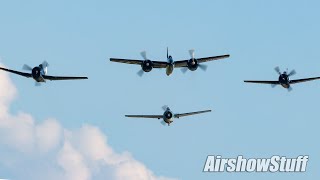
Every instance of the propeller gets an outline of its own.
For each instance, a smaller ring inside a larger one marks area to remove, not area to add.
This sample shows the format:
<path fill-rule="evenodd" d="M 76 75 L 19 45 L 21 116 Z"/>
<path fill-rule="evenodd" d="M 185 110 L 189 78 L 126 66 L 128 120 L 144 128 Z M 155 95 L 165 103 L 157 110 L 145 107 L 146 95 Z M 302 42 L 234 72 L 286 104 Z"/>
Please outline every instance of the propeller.
<path fill-rule="evenodd" d="M 161 107 L 163 108 L 162 109 L 165 111 L 169 108 L 167 107 L 169 106 L 165 105 Z"/>
<path fill-rule="evenodd" d="M 45 59 L 42 64 L 43 67 L 48 67 L 49 65 L 47 61 Z"/>
<path fill-rule="evenodd" d="M 194 49 L 190 49 L 189 52 L 191 59 L 194 60 L 195 59 L 195 55 L 194 51 L 196 51 Z M 198 67 L 204 71 L 206 71 L 208 66 L 204 64 L 198 64 Z"/>
<path fill-rule="evenodd" d="M 208 66 L 204 64 L 198 64 L 198 67 L 204 71 L 206 71 Z"/>
<path fill-rule="evenodd" d="M 32 71 L 32 69 L 29 65 L 25 64 L 24 64 L 22 68 L 24 70 L 28 71 Z"/>
<path fill-rule="evenodd" d="M 184 73 L 185 74 L 188 70 L 188 68 L 187 67 L 184 67 L 180 68 L 183 74 Z"/>
<path fill-rule="evenodd" d="M 36 88 L 37 87 L 41 86 L 41 83 L 36 81 L 35 84 Z"/>
<path fill-rule="evenodd" d="M 140 54 L 143 58 L 144 60 L 148 60 L 146 55 L 146 51 L 142 51 Z"/>
<path fill-rule="evenodd" d="M 273 69 L 276 71 L 280 76 L 281 74 L 281 72 L 279 67 L 278 66 Z"/>
<path fill-rule="evenodd" d="M 291 70 L 289 74 L 288 75 L 288 76 L 292 76 L 296 74 L 296 72 L 293 68 L 293 70 Z"/>
<path fill-rule="evenodd" d="M 144 72 L 141 68 L 137 73 L 138 76 L 142 77 L 144 73 Z"/>
<path fill-rule="evenodd" d="M 288 89 L 287 87 L 288 92 L 292 91 L 292 87 L 290 85 Z"/>
<path fill-rule="evenodd" d="M 190 49 L 189 52 L 189 54 L 192 60 L 194 60 L 194 49 Z M 182 73 L 186 74 L 185 73 L 189 70 L 188 69 L 187 67 L 182 67 L 181 69 Z"/>
<path fill-rule="evenodd" d="M 142 51 L 140 54 L 143 58 L 144 60 L 148 60 L 146 55 L 146 51 Z M 142 77 L 144 73 L 144 72 L 142 69 L 138 71 L 137 74 L 138 76 Z"/>
<path fill-rule="evenodd" d="M 166 126 L 167 124 L 162 118 L 160 122 L 163 126 Z M 165 111 L 169 108 L 167 107 L 169 106 L 165 105 L 163 106 L 162 107 L 163 111 Z"/>
<path fill-rule="evenodd" d="M 166 126 L 167 123 L 163 120 L 161 120 L 160 123 L 164 126 Z"/>
<path fill-rule="evenodd" d="M 190 49 L 192 50 L 189 50 L 189 53 L 192 59 L 194 59 L 194 49 Z"/>

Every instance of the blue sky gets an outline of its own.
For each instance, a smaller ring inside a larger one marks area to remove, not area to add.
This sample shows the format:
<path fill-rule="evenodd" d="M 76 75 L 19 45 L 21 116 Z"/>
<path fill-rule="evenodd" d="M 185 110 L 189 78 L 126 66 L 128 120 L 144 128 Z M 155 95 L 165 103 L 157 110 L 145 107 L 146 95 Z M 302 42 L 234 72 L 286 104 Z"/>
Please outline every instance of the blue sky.
<path fill-rule="evenodd" d="M 34 87 L 34 81 L 13 75 L 9 75 L 18 91 L 18 96 L 10 108 L 11 113 L 26 112 L 32 115 L 38 123 L 47 118 L 56 118 L 63 127 L 74 130 L 85 124 L 96 126 L 108 137 L 108 141 L 115 151 L 129 151 L 133 157 L 144 164 L 157 175 L 182 179 L 271 179 L 313 179 L 318 173 L 317 169 L 320 165 L 319 146 L 315 141 L 319 134 L 318 109 L 319 85 L 317 81 L 294 85 L 291 93 L 279 87 L 273 89 L 267 85 L 243 84 L 244 79 L 271 80 L 279 78 L 272 68 L 279 65 L 282 70 L 294 68 L 297 72 L 294 78 L 320 76 L 319 63 L 320 56 L 318 52 L 320 27 L 319 22 L 319 1 L 256 1 L 252 0 L 238 1 L 225 0 L 221 1 L 148 1 L 144 0 L 132 1 L 32 1 L 0 1 L 0 51 L 1 63 L 8 67 L 19 70 L 24 63 L 34 66 L 46 60 L 50 63 L 49 75 L 84 75 L 90 78 L 86 81 L 60 82 L 50 82 L 40 87 Z M 310 156 L 307 172 L 290 174 L 280 173 L 201 173 L 207 155 L 221 155 L 225 157 L 235 157 L 240 154 L 249 157 L 269 157 L 274 154 L 292 157 L 305 154 Z M 136 75 L 140 67 L 108 62 L 110 57 L 141 59 L 140 52 L 146 49 L 148 58 L 158 60 L 166 60 L 166 46 L 175 60 L 185 59 L 189 58 L 188 49 L 195 49 L 196 57 L 219 55 L 228 53 L 232 56 L 225 60 L 207 63 L 208 67 L 206 73 L 200 70 L 183 74 L 179 69 L 175 69 L 172 75 L 167 77 L 164 70 L 155 69 L 141 78 Z M 178 119 L 169 127 L 163 127 L 157 120 L 147 119 L 126 119 L 123 114 L 160 114 L 162 105 L 168 105 L 176 113 L 207 109 L 213 109 L 212 113 Z M 11 175 L 10 170 L 0 170 L 4 176 Z"/>

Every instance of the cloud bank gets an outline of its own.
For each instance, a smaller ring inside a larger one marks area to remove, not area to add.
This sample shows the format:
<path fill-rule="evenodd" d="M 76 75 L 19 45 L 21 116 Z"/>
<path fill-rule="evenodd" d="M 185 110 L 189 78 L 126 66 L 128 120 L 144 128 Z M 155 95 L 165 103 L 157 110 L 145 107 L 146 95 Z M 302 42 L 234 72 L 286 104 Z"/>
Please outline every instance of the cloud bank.
<path fill-rule="evenodd" d="M 130 180 L 134 179 L 145 180 L 166 180 L 171 178 L 161 177 L 157 176 L 142 163 L 134 159 L 129 152 L 117 153 L 113 149 L 108 143 L 107 136 L 96 127 L 88 124 L 83 124 L 79 129 L 71 130 L 65 128 L 55 119 L 46 119 L 40 123 L 36 122 L 30 114 L 24 113 L 14 114 L 10 113 L 10 105 L 17 95 L 17 91 L 10 79 L 7 73 L 0 72 L 0 153 L 0 178 L 17 179 L 52 179 L 79 180 L 102 179 Z"/>

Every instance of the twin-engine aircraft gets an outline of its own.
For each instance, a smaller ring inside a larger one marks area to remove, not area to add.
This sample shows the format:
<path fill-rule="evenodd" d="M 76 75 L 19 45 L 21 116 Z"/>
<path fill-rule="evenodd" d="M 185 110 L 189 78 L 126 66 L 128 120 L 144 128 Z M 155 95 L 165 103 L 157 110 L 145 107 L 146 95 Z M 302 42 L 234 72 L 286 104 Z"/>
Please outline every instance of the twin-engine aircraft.
<path fill-rule="evenodd" d="M 35 84 L 37 86 L 41 85 L 42 82 L 46 82 L 46 80 L 51 80 L 49 81 L 56 80 L 68 80 L 85 79 L 89 79 L 86 77 L 73 77 L 55 76 L 48 76 L 47 73 L 49 71 L 47 71 L 49 64 L 45 61 L 41 64 L 33 68 L 25 64 L 23 67 L 24 70 L 31 71 L 31 73 L 27 73 L 13 70 L 0 67 L 0 70 L 3 70 L 12 73 L 29 78 L 33 78 L 36 81 Z"/>
<path fill-rule="evenodd" d="M 171 123 L 172 123 L 174 118 L 178 118 L 182 117 L 187 116 L 198 114 L 210 112 L 212 111 L 210 110 L 199 111 L 186 113 L 178 114 L 173 114 L 169 107 L 165 106 L 163 106 L 164 113 L 161 115 L 125 115 L 125 117 L 136 118 L 149 118 L 162 119 L 161 124 L 164 125 L 168 124 L 169 127 Z"/>
<path fill-rule="evenodd" d="M 194 50 L 189 50 L 190 55 L 192 59 L 184 60 L 174 61 L 171 55 L 168 54 L 168 47 L 167 50 L 167 62 L 158 61 L 154 61 L 147 58 L 146 53 L 145 51 L 141 52 L 141 56 L 142 56 L 144 60 L 126 59 L 110 58 L 110 61 L 115 62 L 121 63 L 132 64 L 140 65 L 142 69 L 137 73 L 140 77 L 141 76 L 145 73 L 143 72 L 149 72 L 154 68 L 166 68 L 166 72 L 167 76 L 171 75 L 175 67 L 176 68 L 183 68 L 181 71 L 185 73 L 188 69 L 192 71 L 196 71 L 198 67 L 205 71 L 207 69 L 207 65 L 201 64 L 205 62 L 227 58 L 231 55 L 228 54 L 219 56 L 216 56 L 201 58 L 196 59 L 194 56 Z"/>
<path fill-rule="evenodd" d="M 289 91 L 293 90 L 292 89 L 291 84 L 299 83 L 303 82 L 310 81 L 318 79 L 320 79 L 320 77 L 307 78 L 303 79 L 289 80 L 290 76 L 292 76 L 296 74 L 296 72 L 297 71 L 293 70 L 288 73 L 285 70 L 282 74 L 279 67 L 276 67 L 275 70 L 279 75 L 278 81 L 250 81 L 246 80 L 243 82 L 250 83 L 256 83 L 265 84 L 269 84 L 273 87 L 277 86 L 275 85 L 280 85 L 284 88 L 285 88 Z"/>

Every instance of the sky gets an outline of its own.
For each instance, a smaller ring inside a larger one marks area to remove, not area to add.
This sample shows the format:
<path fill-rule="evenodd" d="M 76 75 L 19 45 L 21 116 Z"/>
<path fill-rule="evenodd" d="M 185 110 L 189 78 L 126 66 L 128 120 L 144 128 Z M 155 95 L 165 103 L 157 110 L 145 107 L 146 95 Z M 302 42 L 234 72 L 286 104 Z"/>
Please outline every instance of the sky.
<path fill-rule="evenodd" d="M 0 5 L 0 65 L 20 71 L 24 63 L 35 67 L 45 60 L 49 62 L 48 75 L 88 76 L 89 80 L 49 82 L 35 88 L 33 80 L 0 71 L 0 153 L 0 178 L 17 179 L 119 179 L 282 179 L 312 179 L 319 174 L 320 159 L 319 152 L 320 146 L 315 140 L 319 136 L 318 105 L 320 81 L 314 81 L 294 85 L 291 93 L 280 87 L 272 88 L 268 85 L 246 84 L 242 80 L 276 80 L 278 76 L 273 69 L 278 66 L 283 70 L 295 69 L 297 73 L 293 78 L 303 78 L 320 76 L 319 32 L 320 2 L 313 0 L 307 2 L 297 1 L 214 0 L 182 1 L 148 1 L 144 0 L 94 1 L 73 0 L 67 1 L 14 0 L 8 1 L 1 0 Z M 276 155 L 291 157 L 310 155 L 306 173 L 202 173 L 207 155 L 221 155 L 225 157 L 236 157 L 242 155 L 248 158 L 261 158 Z M 183 74 L 179 69 L 175 69 L 172 75 L 167 77 L 164 70 L 155 69 L 141 77 L 136 74 L 141 67 L 108 62 L 110 57 L 141 59 L 140 52 L 145 50 L 149 59 L 166 61 L 166 47 L 175 60 L 189 59 L 188 49 L 195 49 L 195 57 L 203 57 L 230 54 L 231 58 L 208 63 L 207 72 L 200 70 Z M 169 127 L 161 125 L 157 119 L 127 119 L 124 114 L 163 114 L 162 105 L 167 105 L 176 113 L 212 109 L 211 113 L 178 119 Z"/>

